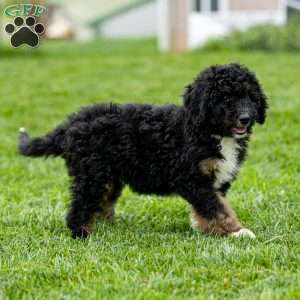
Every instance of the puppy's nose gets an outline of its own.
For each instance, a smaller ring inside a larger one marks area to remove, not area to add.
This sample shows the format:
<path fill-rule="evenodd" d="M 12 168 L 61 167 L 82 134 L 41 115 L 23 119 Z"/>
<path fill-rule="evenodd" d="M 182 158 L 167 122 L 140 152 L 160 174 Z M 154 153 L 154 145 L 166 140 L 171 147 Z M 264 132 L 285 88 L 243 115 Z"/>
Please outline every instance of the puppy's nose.
<path fill-rule="evenodd" d="M 249 114 L 245 113 L 245 114 L 240 115 L 239 120 L 240 123 L 245 126 L 249 125 L 250 121 L 250 117 Z"/>

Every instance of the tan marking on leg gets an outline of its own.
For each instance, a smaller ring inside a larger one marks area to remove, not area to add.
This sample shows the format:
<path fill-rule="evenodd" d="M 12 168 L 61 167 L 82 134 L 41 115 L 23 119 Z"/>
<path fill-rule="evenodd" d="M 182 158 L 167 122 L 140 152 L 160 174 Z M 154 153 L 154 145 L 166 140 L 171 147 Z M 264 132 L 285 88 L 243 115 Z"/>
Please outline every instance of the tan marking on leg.
<path fill-rule="evenodd" d="M 200 161 L 199 166 L 200 172 L 207 176 L 212 176 L 216 169 L 217 163 L 217 159 L 215 158 L 210 158 Z"/>
<path fill-rule="evenodd" d="M 224 208 L 224 213 L 218 213 L 216 217 L 212 219 L 207 219 L 198 214 L 193 208 L 191 214 L 191 219 L 192 227 L 205 233 L 212 234 L 218 234 L 227 235 L 227 234 L 239 231 L 242 227 L 237 218 L 234 212 L 224 198 L 218 193 L 218 197 L 220 202 Z"/>
<path fill-rule="evenodd" d="M 94 223 L 92 221 L 91 223 L 80 226 L 81 229 L 85 231 L 89 234 L 93 231 L 94 227 Z"/>
<path fill-rule="evenodd" d="M 112 221 L 114 217 L 115 212 L 114 207 L 114 203 L 112 203 L 106 202 L 108 203 L 103 203 L 101 206 L 101 211 L 96 214 L 95 217 L 98 219 L 106 220 L 108 221 Z"/>
<path fill-rule="evenodd" d="M 96 217 L 101 219 L 104 220 L 112 221 L 114 216 L 115 210 L 114 211 L 115 201 L 111 199 L 111 197 L 114 191 L 114 187 L 113 184 L 106 184 L 105 187 L 107 191 L 103 197 L 104 197 L 100 203 L 101 211 L 99 211 L 96 215 Z"/>
<path fill-rule="evenodd" d="M 99 211 L 95 213 L 94 214 L 91 219 L 88 223 L 81 226 L 81 228 L 89 234 L 95 229 L 95 227 L 96 219 L 100 219 L 110 221 L 112 221 L 114 216 L 114 208 L 115 202 L 113 201 L 109 201 L 110 198 L 113 192 L 113 185 L 111 184 L 107 184 L 105 185 L 106 191 L 105 195 L 103 193 L 103 198 L 100 203 Z"/>

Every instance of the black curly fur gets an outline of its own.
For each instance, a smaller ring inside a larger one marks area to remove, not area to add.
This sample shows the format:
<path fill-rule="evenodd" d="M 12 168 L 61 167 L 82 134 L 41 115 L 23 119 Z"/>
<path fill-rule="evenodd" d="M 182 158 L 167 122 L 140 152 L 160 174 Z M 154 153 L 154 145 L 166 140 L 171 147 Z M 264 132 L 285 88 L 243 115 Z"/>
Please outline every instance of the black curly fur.
<path fill-rule="evenodd" d="M 225 183 L 217 189 L 213 187 L 215 176 L 205 174 L 199 170 L 199 163 L 208 158 L 223 159 L 219 146 L 222 137 L 233 137 L 232 129 L 238 125 L 240 114 L 247 112 L 250 118 L 250 123 L 247 128 L 248 136 L 236 140 L 239 145 L 239 164 L 244 160 L 248 138 L 255 121 L 261 124 L 264 122 L 267 105 L 265 96 L 254 74 L 245 67 L 237 64 L 211 66 L 200 73 L 192 83 L 186 87 L 183 97 L 184 106 L 171 105 L 161 106 L 130 104 L 123 105 L 109 104 L 101 104 L 82 108 L 79 112 L 72 115 L 65 122 L 43 137 L 31 139 L 25 132 L 20 132 L 19 150 L 23 155 L 32 156 L 60 156 L 64 158 L 72 181 L 71 188 L 72 202 L 67 218 L 67 223 L 74 236 L 86 236 L 89 232 L 86 226 L 92 221 L 93 216 L 102 211 L 105 203 L 115 203 L 125 183 L 138 193 L 152 193 L 160 195 L 175 193 L 186 199 L 201 216 L 210 219 L 223 209 L 216 194 L 220 190 L 224 195 L 230 186 L 230 182 Z"/>

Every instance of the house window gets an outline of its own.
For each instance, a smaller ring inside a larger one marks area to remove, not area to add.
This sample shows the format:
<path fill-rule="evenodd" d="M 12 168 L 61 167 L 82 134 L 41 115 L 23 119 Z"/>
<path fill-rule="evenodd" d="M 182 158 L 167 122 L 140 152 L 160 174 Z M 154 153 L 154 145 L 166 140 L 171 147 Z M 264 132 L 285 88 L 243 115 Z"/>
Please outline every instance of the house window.
<path fill-rule="evenodd" d="M 194 10 L 194 11 L 199 12 L 215 12 L 219 11 L 219 1 L 221 0 L 193 0 L 194 6 L 193 4 Z"/>
<path fill-rule="evenodd" d="M 201 2 L 203 1 L 199 0 L 195 0 L 195 11 L 200 12 L 201 12 L 202 8 L 202 4 L 201 6 L 202 3 Z"/>
<path fill-rule="evenodd" d="M 211 11 L 213 12 L 217 12 L 219 9 L 219 1 L 217 0 L 211 0 Z"/>

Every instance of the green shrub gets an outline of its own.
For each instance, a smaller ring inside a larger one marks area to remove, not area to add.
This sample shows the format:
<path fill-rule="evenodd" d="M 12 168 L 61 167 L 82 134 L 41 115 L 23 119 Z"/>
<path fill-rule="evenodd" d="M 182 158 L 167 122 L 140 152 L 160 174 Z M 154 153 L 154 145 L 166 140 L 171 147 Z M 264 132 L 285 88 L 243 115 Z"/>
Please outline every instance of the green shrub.
<path fill-rule="evenodd" d="M 206 50 L 219 50 L 223 49 L 240 50 L 250 50 L 275 51 L 285 50 L 286 51 L 293 51 L 300 50 L 300 15 L 298 14 L 291 18 L 285 26 L 280 26 L 268 24 L 254 26 L 244 31 L 235 31 L 222 38 L 214 39 L 209 40 L 202 48 Z"/>

